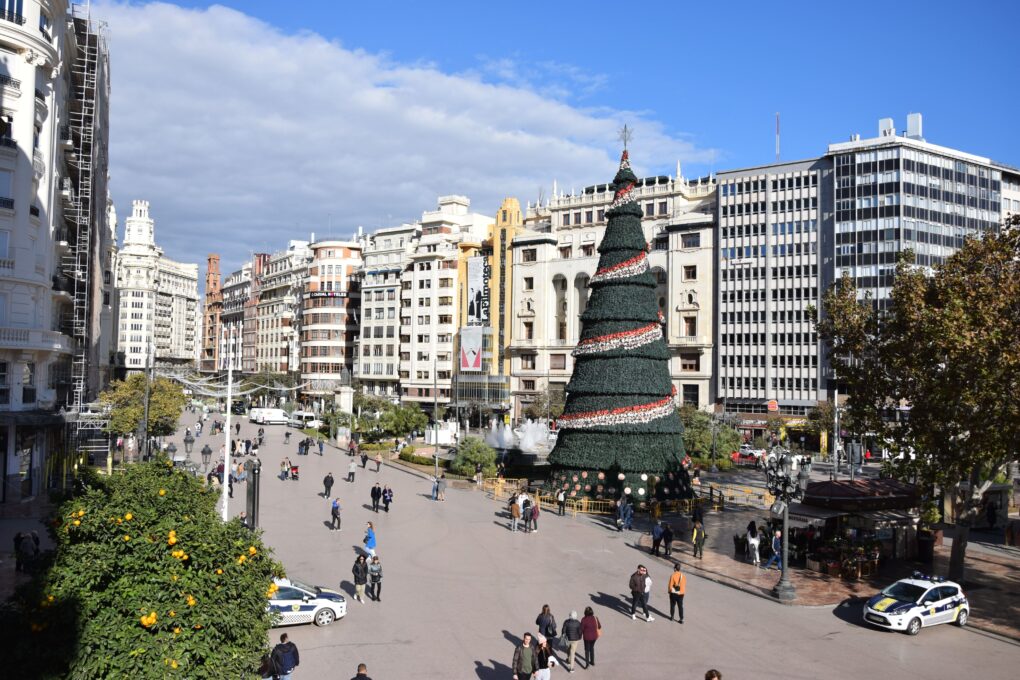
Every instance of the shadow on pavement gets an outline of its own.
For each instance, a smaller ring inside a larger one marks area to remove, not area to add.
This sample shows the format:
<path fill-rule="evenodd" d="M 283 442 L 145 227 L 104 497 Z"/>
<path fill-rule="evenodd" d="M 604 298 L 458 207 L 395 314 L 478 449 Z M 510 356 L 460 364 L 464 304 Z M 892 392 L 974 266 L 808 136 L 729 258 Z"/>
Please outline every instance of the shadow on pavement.
<path fill-rule="evenodd" d="M 348 596 L 353 598 L 355 592 L 355 588 L 354 584 L 346 580 L 342 580 L 339 585 L 339 589 Z"/>
<path fill-rule="evenodd" d="M 475 661 L 476 666 L 475 671 L 476 675 L 479 680 L 504 680 L 513 676 L 512 669 L 508 665 L 500 663 L 490 659 L 491 668 L 480 661 Z"/>
<path fill-rule="evenodd" d="M 509 532 L 512 532 L 512 526 L 507 523 L 508 522 L 497 520 L 493 520 L 493 524 Z M 519 527 L 519 531 L 523 525 L 522 523 Z"/>
<path fill-rule="evenodd" d="M 862 608 L 867 599 L 863 597 L 848 597 L 833 608 L 832 613 L 839 619 L 847 623 L 858 627 L 876 630 L 880 630 L 879 628 L 870 626 L 863 621 L 862 614 Z"/>
<path fill-rule="evenodd" d="M 630 611 L 628 602 L 625 595 L 616 596 L 601 592 L 591 596 L 591 601 L 598 606 L 624 614 L 629 615 Z"/>
<path fill-rule="evenodd" d="M 332 523 L 329 521 L 323 521 L 323 525 L 328 529 L 332 529 Z"/>
<path fill-rule="evenodd" d="M 522 638 L 518 637 L 514 634 L 509 631 L 504 629 L 502 632 L 504 638 L 509 642 L 515 647 L 519 646 L 522 642 Z"/>

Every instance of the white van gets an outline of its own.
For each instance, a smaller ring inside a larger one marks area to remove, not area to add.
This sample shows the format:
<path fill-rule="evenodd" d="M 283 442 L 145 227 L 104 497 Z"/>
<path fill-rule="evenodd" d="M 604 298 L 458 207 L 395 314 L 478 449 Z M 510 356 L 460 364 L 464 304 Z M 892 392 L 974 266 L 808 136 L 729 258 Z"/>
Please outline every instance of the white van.
<path fill-rule="evenodd" d="M 322 426 L 322 422 L 313 412 L 300 411 L 294 411 L 289 420 L 289 426 L 300 429 L 318 429 Z"/>
<path fill-rule="evenodd" d="M 260 419 L 256 421 L 260 424 L 272 425 L 273 424 L 287 424 L 289 421 L 287 414 L 283 409 L 271 408 L 261 409 Z"/>
<path fill-rule="evenodd" d="M 250 423 L 261 423 L 262 414 L 267 409 L 259 408 L 253 408 L 249 410 L 248 416 Z"/>

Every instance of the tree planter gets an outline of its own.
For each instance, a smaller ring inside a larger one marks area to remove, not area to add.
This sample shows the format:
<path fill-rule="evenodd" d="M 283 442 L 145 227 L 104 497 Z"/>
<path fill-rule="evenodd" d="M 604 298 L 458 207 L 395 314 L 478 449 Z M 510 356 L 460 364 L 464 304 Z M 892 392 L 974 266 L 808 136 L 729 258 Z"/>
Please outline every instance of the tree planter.
<path fill-rule="evenodd" d="M 936 537 L 932 534 L 919 534 L 917 538 L 917 561 L 928 564 L 932 563 L 934 559 L 934 549 L 936 542 Z"/>
<path fill-rule="evenodd" d="M 815 559 L 808 557 L 806 561 L 806 569 L 817 572 L 824 572 L 821 562 Z"/>

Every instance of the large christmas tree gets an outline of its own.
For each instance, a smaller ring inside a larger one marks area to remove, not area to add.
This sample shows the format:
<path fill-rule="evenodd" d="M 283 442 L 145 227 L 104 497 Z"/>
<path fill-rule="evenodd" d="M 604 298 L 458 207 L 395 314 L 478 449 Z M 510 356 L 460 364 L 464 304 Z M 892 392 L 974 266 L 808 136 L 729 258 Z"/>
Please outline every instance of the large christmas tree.
<path fill-rule="evenodd" d="M 638 500 L 689 495 L 688 477 L 680 465 L 684 455 L 682 436 L 683 428 L 676 408 L 668 364 L 670 355 L 663 338 L 662 321 L 655 292 L 656 283 L 649 269 L 646 242 L 641 224 L 642 211 L 635 199 L 636 177 L 630 167 L 628 152 L 624 149 L 613 186 L 615 197 L 607 212 L 608 225 L 598 250 L 601 258 L 590 282 L 590 302 L 581 317 L 584 327 L 574 353 L 575 363 L 563 414 L 558 420 L 558 440 L 548 459 L 553 467 L 551 480 L 555 489 L 563 488 L 573 497 L 618 498 L 624 491 Z"/>

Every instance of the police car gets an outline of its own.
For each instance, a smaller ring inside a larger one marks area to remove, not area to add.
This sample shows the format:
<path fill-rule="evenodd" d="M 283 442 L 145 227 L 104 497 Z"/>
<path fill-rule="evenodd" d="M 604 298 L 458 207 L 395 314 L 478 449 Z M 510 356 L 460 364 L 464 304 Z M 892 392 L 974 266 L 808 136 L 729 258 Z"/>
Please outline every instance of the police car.
<path fill-rule="evenodd" d="M 909 635 L 916 635 L 922 628 L 944 623 L 954 623 L 962 628 L 969 618 L 969 603 L 960 585 L 939 577 L 931 577 L 915 572 L 911 578 L 899 580 L 868 600 L 863 610 L 863 618 L 867 623 L 883 628 L 905 632 Z"/>
<path fill-rule="evenodd" d="M 346 613 L 346 599 L 342 594 L 336 591 L 302 583 L 296 580 L 284 578 L 274 578 L 277 589 L 270 598 L 268 609 L 278 615 L 276 626 L 292 625 L 313 622 L 319 626 L 330 625 L 334 620 L 344 617 Z"/>

